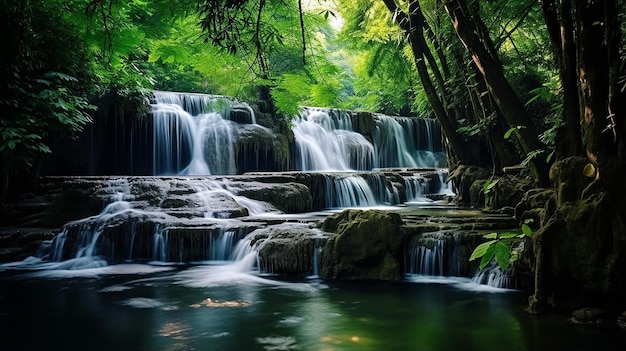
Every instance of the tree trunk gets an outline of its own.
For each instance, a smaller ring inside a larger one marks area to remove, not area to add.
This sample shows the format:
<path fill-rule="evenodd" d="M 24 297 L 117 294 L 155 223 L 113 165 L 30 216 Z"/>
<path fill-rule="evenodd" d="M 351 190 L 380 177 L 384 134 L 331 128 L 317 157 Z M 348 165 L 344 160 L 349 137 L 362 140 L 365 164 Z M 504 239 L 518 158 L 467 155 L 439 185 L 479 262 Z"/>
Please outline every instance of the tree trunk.
<path fill-rule="evenodd" d="M 455 120 L 449 115 L 432 82 L 424 58 L 424 50 L 426 46 L 423 34 L 423 16 L 420 16 L 419 3 L 417 0 L 412 0 L 410 4 L 411 16 L 408 16 L 398 8 L 393 0 L 383 0 L 383 1 L 392 14 L 395 22 L 407 33 L 414 57 L 419 77 L 429 102 L 439 122 L 451 148 L 460 163 L 465 164 L 471 164 L 478 160 L 474 159 L 480 153 L 472 149 L 476 146 L 466 144 L 457 131 L 458 126 Z"/>
<path fill-rule="evenodd" d="M 556 302 L 582 296 L 580 304 L 591 304 L 623 309 L 626 304 L 626 199 L 626 124 L 626 91 L 620 88 L 620 79 L 625 76 L 624 59 L 620 55 L 622 24 L 619 19 L 624 13 L 623 4 L 616 1 L 584 0 L 566 1 L 544 1 L 544 12 L 553 41 L 560 44 L 555 50 L 563 50 L 559 67 L 562 79 L 570 79 L 574 74 L 578 85 L 575 92 L 566 92 L 567 101 L 578 100 L 578 119 L 568 114 L 566 122 L 573 121 L 584 136 L 584 142 L 579 139 L 568 140 L 574 149 L 584 147 L 587 157 L 567 165 L 572 158 L 559 161 L 559 166 L 554 168 L 556 196 L 556 207 L 550 219 L 533 236 L 535 256 L 535 294 L 529 301 L 529 310 L 539 313 L 551 296 Z M 581 182 L 583 166 L 589 163 L 595 165 L 595 178 Z M 557 27 L 561 33 L 557 36 Z"/>
<path fill-rule="evenodd" d="M 444 2 L 446 10 L 461 41 L 469 52 L 471 57 L 483 76 L 490 92 L 510 127 L 516 127 L 515 134 L 525 154 L 543 150 L 544 146 L 539 139 L 537 130 L 527 114 L 523 105 L 506 78 L 498 60 L 493 58 L 478 37 L 471 29 L 466 13 L 464 0 L 449 0 Z M 548 186 L 548 165 L 543 157 L 532 159 L 533 170 L 539 185 Z"/>
<path fill-rule="evenodd" d="M 576 66 L 576 54 L 573 36 L 574 30 L 571 5 L 570 1 L 552 0 L 542 0 L 543 15 L 546 23 L 559 73 L 563 90 L 563 124 L 559 129 L 556 142 L 556 151 L 559 158 L 582 155 L 582 142 L 580 126 L 581 121 L 580 114 L 580 106 L 578 98 L 578 80 Z"/>

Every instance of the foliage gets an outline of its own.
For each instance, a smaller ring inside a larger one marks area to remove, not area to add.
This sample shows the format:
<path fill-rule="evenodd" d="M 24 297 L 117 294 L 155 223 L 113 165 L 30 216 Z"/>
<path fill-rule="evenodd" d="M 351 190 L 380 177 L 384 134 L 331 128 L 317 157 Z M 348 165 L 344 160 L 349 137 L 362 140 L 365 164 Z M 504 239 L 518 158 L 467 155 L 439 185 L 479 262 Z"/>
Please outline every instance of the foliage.
<path fill-rule="evenodd" d="M 392 23 L 389 12 L 381 1 L 372 2 L 363 0 L 358 1 L 340 1 L 339 11 L 345 22 L 339 34 L 339 39 L 345 46 L 345 53 L 346 61 L 350 63 L 350 68 L 354 78 L 351 88 L 352 95 L 348 98 L 346 104 L 346 108 L 369 110 L 388 114 L 419 115 L 430 115 L 430 109 L 420 87 L 415 84 L 417 80 L 410 51 L 402 31 Z"/>
<path fill-rule="evenodd" d="M 498 183 L 500 179 L 496 179 L 494 180 L 487 180 L 483 185 L 483 194 L 485 198 L 485 208 L 488 209 L 492 209 L 494 197 L 493 190 Z"/>
<path fill-rule="evenodd" d="M 90 120 L 88 113 L 93 107 L 88 102 L 87 93 L 94 79 L 87 53 L 87 48 L 78 39 L 74 27 L 67 22 L 63 12 L 55 1 L 13 1 L 2 5 L 0 20 L 3 24 L 2 37 L 5 47 L 2 54 L 3 65 L 0 71 L 0 77 L 2 81 L 0 103 L 3 113 L 0 125 L 0 145 L 5 192 L 11 174 L 31 170 L 37 163 L 42 155 L 50 152 L 51 135 L 75 137 Z"/>
<path fill-rule="evenodd" d="M 510 265 L 519 259 L 523 246 L 516 246 L 516 243 L 525 238 L 532 236 L 532 230 L 528 224 L 533 220 L 529 219 L 524 222 L 521 226 L 521 233 L 517 232 L 492 233 L 482 236 L 489 241 L 483 242 L 475 248 L 470 257 L 470 261 L 480 258 L 479 269 L 482 270 L 494 259 L 499 267 L 503 270 L 509 269 Z"/>

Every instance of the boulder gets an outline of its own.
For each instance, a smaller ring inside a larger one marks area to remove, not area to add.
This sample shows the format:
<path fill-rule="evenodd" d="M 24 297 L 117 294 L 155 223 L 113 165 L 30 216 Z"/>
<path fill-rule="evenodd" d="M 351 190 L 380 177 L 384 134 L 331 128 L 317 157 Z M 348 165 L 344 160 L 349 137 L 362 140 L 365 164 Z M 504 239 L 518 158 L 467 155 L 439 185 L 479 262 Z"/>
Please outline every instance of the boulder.
<path fill-rule="evenodd" d="M 473 166 L 463 165 L 459 165 L 451 171 L 447 179 L 451 181 L 458 195 L 458 201 L 465 205 L 470 205 L 471 201 L 471 193 L 470 189 L 473 183 L 477 180 L 485 180 L 491 177 L 492 173 L 489 169 Z"/>
<path fill-rule="evenodd" d="M 328 218 L 322 225 L 323 230 L 335 233 L 326 243 L 320 256 L 320 277 L 324 279 L 370 279 L 397 280 L 401 278 L 401 264 L 403 256 L 403 245 L 406 240 L 405 231 L 401 229 L 402 221 L 398 214 L 375 210 L 346 210 Z"/>
<path fill-rule="evenodd" d="M 534 221 L 530 225 L 536 228 L 542 224 L 545 224 L 552 214 L 554 213 L 556 205 L 555 194 L 552 189 L 543 189 L 539 188 L 527 191 L 522 197 L 522 198 L 515 208 L 515 218 L 521 223 L 528 219 L 532 219 Z"/>
<path fill-rule="evenodd" d="M 326 240 L 326 238 L 319 229 L 312 228 L 304 224 L 285 223 L 264 229 L 257 230 L 258 234 L 254 238 L 259 255 L 259 261 L 262 271 L 271 273 L 295 275 L 310 275 L 318 268 L 314 266 L 317 259 L 316 255 L 318 250 Z"/>
<path fill-rule="evenodd" d="M 552 217 L 533 236 L 536 276 L 535 294 L 531 299 L 529 308 L 530 312 L 539 312 L 546 307 L 548 299 L 552 299 L 553 303 L 563 305 L 590 303 L 597 305 L 618 306 L 625 304 L 626 288 L 626 247 L 625 242 L 626 224 L 620 211 L 608 193 L 600 193 L 583 200 L 564 203 L 559 206 Z"/>
<path fill-rule="evenodd" d="M 607 326 L 610 324 L 608 314 L 607 312 L 601 309 L 595 308 L 582 308 L 573 312 L 571 318 L 569 319 L 572 323 L 589 326 Z"/>

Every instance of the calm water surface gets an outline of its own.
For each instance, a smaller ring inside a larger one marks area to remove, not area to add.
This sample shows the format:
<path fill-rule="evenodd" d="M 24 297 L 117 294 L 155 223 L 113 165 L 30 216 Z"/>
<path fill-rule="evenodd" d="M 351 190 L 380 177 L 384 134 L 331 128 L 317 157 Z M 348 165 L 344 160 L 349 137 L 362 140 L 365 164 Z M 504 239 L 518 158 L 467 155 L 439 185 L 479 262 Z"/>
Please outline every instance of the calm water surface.
<path fill-rule="evenodd" d="M 441 282 L 409 277 L 403 282 L 327 282 L 314 279 L 286 282 L 277 278 L 231 272 L 218 265 L 205 265 L 190 267 L 166 267 L 130 264 L 83 271 L 79 274 L 64 272 L 2 272 L 0 279 L 0 350 L 346 350 L 626 350 L 625 333 L 579 327 L 566 324 L 566 316 L 530 316 L 522 311 L 527 293 L 481 290 L 466 282 L 452 281 Z"/>

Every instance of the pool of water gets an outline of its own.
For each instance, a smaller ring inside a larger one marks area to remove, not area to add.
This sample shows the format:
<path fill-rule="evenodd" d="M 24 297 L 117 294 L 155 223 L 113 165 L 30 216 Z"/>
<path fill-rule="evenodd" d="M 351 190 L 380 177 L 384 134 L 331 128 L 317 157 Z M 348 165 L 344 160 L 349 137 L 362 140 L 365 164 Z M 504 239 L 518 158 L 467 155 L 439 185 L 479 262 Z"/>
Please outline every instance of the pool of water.
<path fill-rule="evenodd" d="M 578 327 L 567 323 L 567 315 L 532 316 L 522 312 L 528 293 L 482 288 L 460 279 L 428 279 L 412 276 L 401 282 L 360 281 L 328 282 L 312 277 L 294 281 L 225 269 L 229 264 L 210 263 L 193 266 L 170 266 L 127 264 L 79 271 L 5 271 L 0 273 L 0 350 L 356 350 L 626 350 L 626 335 L 619 331 Z"/>

